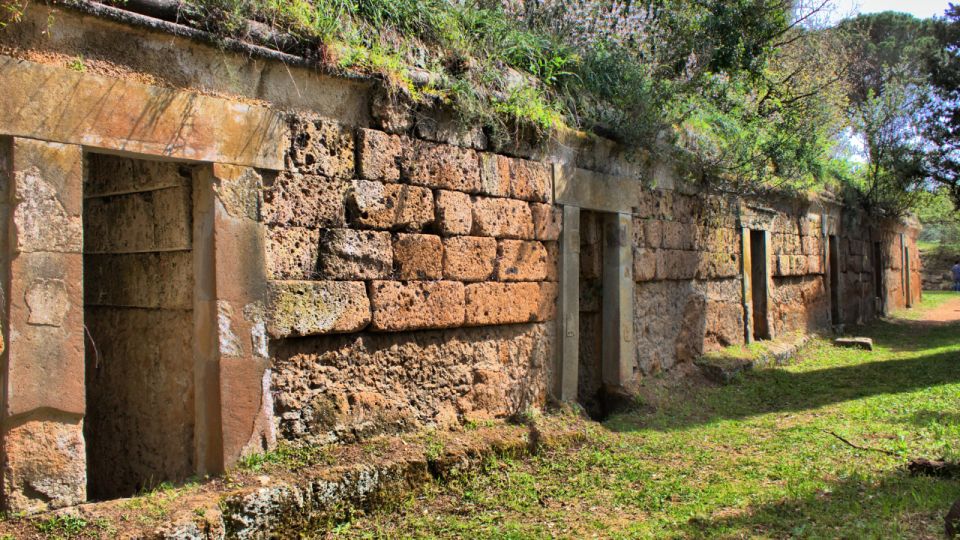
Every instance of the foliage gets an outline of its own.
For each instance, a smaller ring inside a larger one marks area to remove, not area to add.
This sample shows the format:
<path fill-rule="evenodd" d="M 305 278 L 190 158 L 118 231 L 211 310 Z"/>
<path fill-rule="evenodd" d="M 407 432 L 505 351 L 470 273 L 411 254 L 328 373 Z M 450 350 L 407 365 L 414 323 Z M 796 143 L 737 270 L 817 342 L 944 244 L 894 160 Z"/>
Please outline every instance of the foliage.
<path fill-rule="evenodd" d="M 930 75 L 930 82 L 936 94 L 937 98 L 927 119 L 925 136 L 932 146 L 928 163 L 928 167 L 932 177 L 948 190 L 957 208 L 960 208 L 960 5 L 951 4 L 944 19 L 936 21 L 935 33 L 939 47 L 928 56 L 927 65 Z"/>

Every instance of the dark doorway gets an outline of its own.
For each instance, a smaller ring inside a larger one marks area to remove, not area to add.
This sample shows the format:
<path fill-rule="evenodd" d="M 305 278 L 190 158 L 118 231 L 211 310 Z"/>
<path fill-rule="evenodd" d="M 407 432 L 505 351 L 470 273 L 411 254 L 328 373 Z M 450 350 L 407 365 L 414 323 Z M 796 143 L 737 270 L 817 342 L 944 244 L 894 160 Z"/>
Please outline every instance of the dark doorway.
<path fill-rule="evenodd" d="M 874 274 L 875 292 L 875 297 L 882 300 L 884 288 L 883 281 L 883 270 L 884 266 L 882 258 L 881 243 L 879 242 L 874 242 L 873 247 Z"/>
<path fill-rule="evenodd" d="M 770 339 L 770 333 L 768 323 L 768 307 L 767 303 L 768 293 L 768 259 L 766 241 L 766 235 L 764 231 L 750 231 L 751 262 L 751 285 L 753 320 L 753 339 L 758 340 Z"/>
<path fill-rule="evenodd" d="M 839 262 L 839 247 L 837 237 L 831 234 L 828 238 L 829 266 L 829 273 L 830 295 L 832 324 L 836 325 L 841 324 L 840 315 L 840 281 L 839 277 L 840 273 Z"/>
<path fill-rule="evenodd" d="M 84 188 L 84 311 L 86 335 L 86 378 L 87 412 L 83 426 L 87 452 L 88 494 L 94 500 L 130 496 L 164 482 L 181 480 L 194 473 L 193 274 L 192 235 L 192 171 L 179 164 L 88 154 Z"/>
<path fill-rule="evenodd" d="M 577 400 L 593 418 L 600 419 L 604 417 L 602 366 L 602 332 L 603 328 L 602 311 L 603 287 L 603 213 L 583 210 L 581 214 L 580 233 L 580 264 L 579 281 L 580 307 L 579 322 L 580 328 Z"/>

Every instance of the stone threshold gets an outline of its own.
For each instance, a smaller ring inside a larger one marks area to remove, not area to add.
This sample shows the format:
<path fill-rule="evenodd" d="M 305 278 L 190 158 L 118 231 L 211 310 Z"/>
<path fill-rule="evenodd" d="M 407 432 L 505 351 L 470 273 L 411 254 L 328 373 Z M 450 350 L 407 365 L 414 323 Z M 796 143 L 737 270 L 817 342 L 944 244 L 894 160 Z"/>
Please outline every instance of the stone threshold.
<path fill-rule="evenodd" d="M 793 334 L 771 341 L 754 342 L 754 344 L 735 347 L 704 355 L 693 361 L 707 379 L 720 384 L 730 384 L 736 381 L 741 374 L 756 368 L 787 365 L 794 362 L 799 352 L 816 334 Z"/>
<path fill-rule="evenodd" d="M 571 413 L 540 416 L 523 424 L 500 421 L 484 422 L 482 426 L 451 431 L 432 431 L 406 435 L 378 437 L 352 444 L 316 447 L 301 451 L 291 447 L 285 451 L 288 458 L 277 458 L 278 452 L 248 459 L 245 465 L 205 482 L 162 488 L 138 497 L 86 504 L 27 517 L 11 518 L 0 523 L 0 538 L 91 538 L 204 540 L 299 537 L 303 531 L 321 534 L 354 514 L 390 508 L 433 481 L 445 481 L 468 472 L 480 470 L 491 457 L 527 457 L 547 448 L 561 447 L 581 442 L 593 423 Z M 309 453 L 312 465 L 284 465 L 284 459 L 301 459 Z M 263 461 L 259 468 L 249 465 Z"/>

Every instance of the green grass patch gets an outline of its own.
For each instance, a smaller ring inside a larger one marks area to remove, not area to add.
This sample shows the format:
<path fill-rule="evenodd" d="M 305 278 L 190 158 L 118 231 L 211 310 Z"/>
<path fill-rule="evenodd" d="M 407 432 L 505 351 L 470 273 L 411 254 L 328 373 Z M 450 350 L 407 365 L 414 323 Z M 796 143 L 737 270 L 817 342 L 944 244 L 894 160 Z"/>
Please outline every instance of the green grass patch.
<path fill-rule="evenodd" d="M 748 371 L 738 385 L 702 388 L 669 397 L 656 412 L 642 411 L 616 416 L 587 433 L 587 441 L 574 447 L 551 450 L 534 458 L 493 460 L 484 471 L 430 487 L 425 495 L 409 501 L 396 512 L 378 513 L 354 520 L 336 531 L 337 536 L 363 538 L 423 538 L 446 537 L 495 538 L 789 538 L 936 538 L 942 535 L 943 515 L 960 493 L 960 481 L 910 476 L 905 469 L 907 459 L 917 457 L 960 459 L 960 325 L 927 325 L 901 318 L 877 322 L 858 333 L 874 338 L 874 352 L 837 348 L 825 340 L 814 340 L 803 351 L 797 365 Z M 915 314 L 943 304 L 947 295 L 928 294 Z M 864 448 L 880 449 L 894 454 L 854 448 L 840 441 L 834 433 Z"/>

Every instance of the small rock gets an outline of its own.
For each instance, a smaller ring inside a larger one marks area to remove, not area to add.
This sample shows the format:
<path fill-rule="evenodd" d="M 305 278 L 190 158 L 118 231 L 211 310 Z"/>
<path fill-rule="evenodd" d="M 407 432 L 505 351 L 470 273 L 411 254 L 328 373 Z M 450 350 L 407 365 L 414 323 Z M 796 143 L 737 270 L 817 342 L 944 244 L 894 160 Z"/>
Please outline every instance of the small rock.
<path fill-rule="evenodd" d="M 945 530 L 947 538 L 952 539 L 957 538 L 960 533 L 960 500 L 957 500 L 945 517 Z"/>
<path fill-rule="evenodd" d="M 869 351 L 873 351 L 873 342 L 871 338 L 859 337 L 853 338 L 838 338 L 834 340 L 834 344 L 839 347 L 852 348 L 857 348 Z"/>

